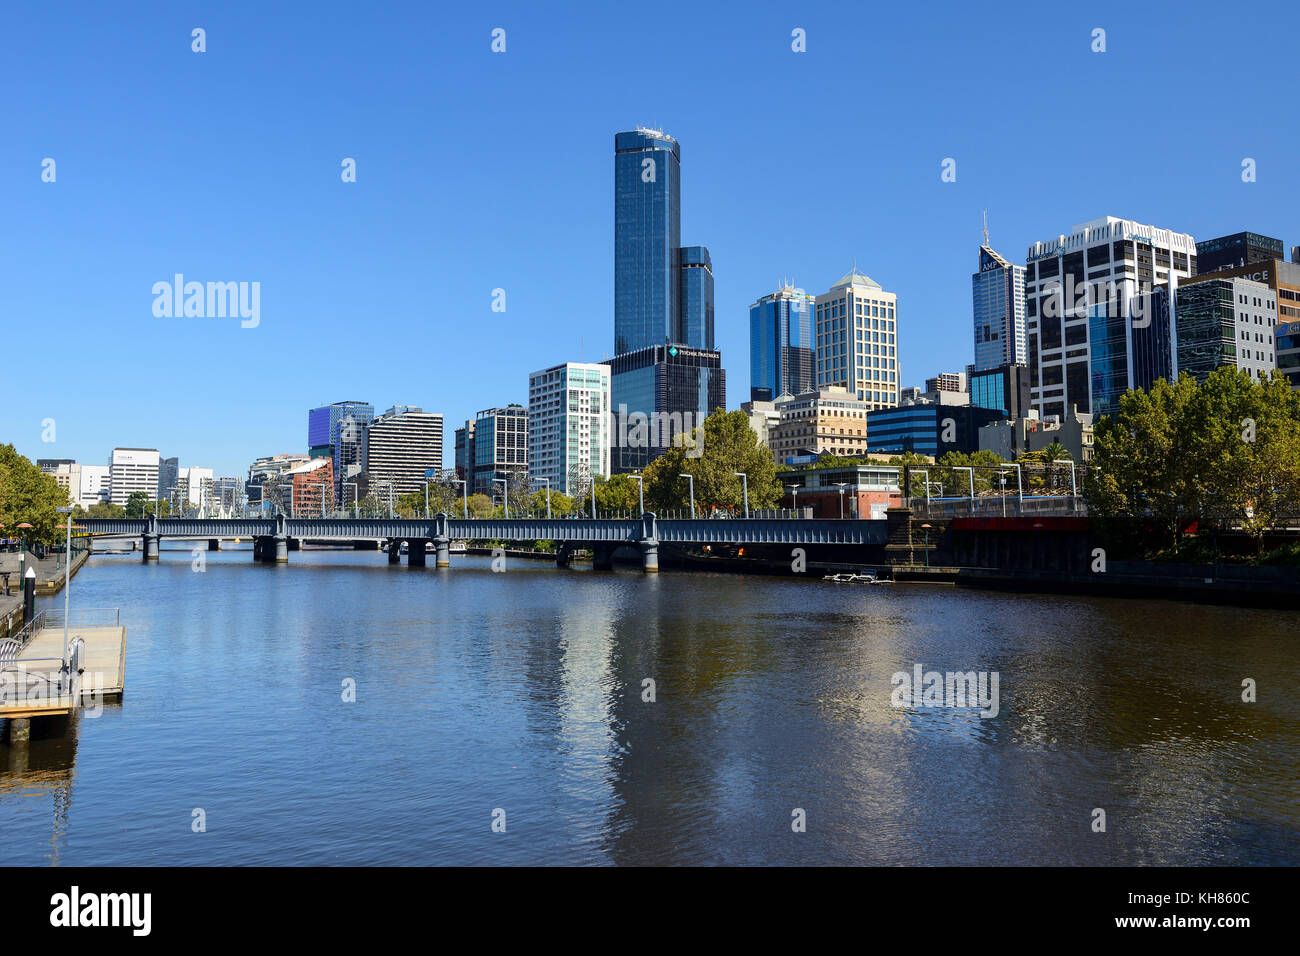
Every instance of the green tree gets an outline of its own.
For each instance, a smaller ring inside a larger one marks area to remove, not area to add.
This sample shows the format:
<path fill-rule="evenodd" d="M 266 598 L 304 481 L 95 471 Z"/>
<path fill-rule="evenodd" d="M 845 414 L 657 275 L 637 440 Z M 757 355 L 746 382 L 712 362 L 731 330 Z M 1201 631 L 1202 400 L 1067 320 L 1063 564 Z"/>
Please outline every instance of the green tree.
<path fill-rule="evenodd" d="M 637 481 L 629 475 L 619 474 L 606 479 L 597 478 L 595 494 L 598 512 L 620 512 L 637 513 L 640 501 L 640 495 Z M 647 505 L 649 499 L 647 494 Z"/>
<path fill-rule="evenodd" d="M 25 536 L 28 540 L 50 543 L 60 540 L 60 529 L 63 523 L 56 509 L 68 505 L 68 494 L 51 476 L 44 473 L 31 461 L 17 452 L 12 444 L 0 445 L 0 523 L 4 528 L 4 534 L 15 537 Z M 18 529 L 17 524 L 31 523 L 32 529 Z"/>
<path fill-rule="evenodd" d="M 550 495 L 550 502 L 551 512 L 554 517 L 560 517 L 571 513 L 574 508 L 574 499 L 562 492 L 552 491 Z M 543 489 L 534 493 L 530 503 L 533 514 L 544 516 L 547 512 L 547 493 L 544 486 Z"/>
<path fill-rule="evenodd" d="M 772 508 L 779 501 L 782 491 L 776 480 L 776 464 L 771 450 L 758 442 L 744 412 L 718 410 L 707 417 L 702 426 L 696 428 L 691 439 L 679 441 L 648 466 L 643 473 L 647 507 L 655 510 L 684 509 L 689 508 L 689 483 L 680 474 L 693 474 L 697 509 L 716 508 L 738 512 L 743 509 L 743 482 L 733 473 L 742 472 L 748 476 L 748 496 L 751 510 Z"/>

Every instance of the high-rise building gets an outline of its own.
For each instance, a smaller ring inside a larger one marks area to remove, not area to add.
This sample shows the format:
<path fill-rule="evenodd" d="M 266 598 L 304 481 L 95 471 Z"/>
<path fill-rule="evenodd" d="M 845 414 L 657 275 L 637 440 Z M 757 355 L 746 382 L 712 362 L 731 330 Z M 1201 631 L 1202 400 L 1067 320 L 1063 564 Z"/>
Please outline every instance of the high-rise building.
<path fill-rule="evenodd" d="M 813 318 L 816 300 L 814 296 L 785 282 L 776 292 L 762 297 L 750 306 L 751 401 L 772 401 L 782 395 L 800 395 L 815 389 L 816 362 L 813 346 Z"/>
<path fill-rule="evenodd" d="M 1265 378 L 1278 367 L 1274 339 L 1278 316 L 1276 294 L 1267 284 L 1237 276 L 1223 276 L 1222 272 L 1211 272 L 1180 284 L 1175 291 L 1173 356 L 1177 359 L 1172 371 L 1175 376 L 1185 371 L 1202 381 L 1217 367 L 1228 366 L 1247 371 L 1254 379 Z"/>
<path fill-rule="evenodd" d="M 280 454 L 257 458 L 249 467 L 244 489 L 249 506 L 256 507 L 263 504 L 278 504 L 287 514 L 289 503 L 287 495 L 281 496 L 276 493 L 279 478 L 292 469 L 309 461 L 311 456 L 304 454 Z"/>
<path fill-rule="evenodd" d="M 615 424 L 611 438 L 611 472 L 626 473 L 639 471 L 678 441 L 677 436 L 685 434 L 689 443 L 695 431 L 714 410 L 725 408 L 726 394 L 725 374 L 718 351 L 659 345 L 618 356 L 605 362 L 611 369 L 611 408 Z"/>
<path fill-rule="evenodd" d="M 160 455 L 157 449 L 127 448 L 113 448 L 108 465 L 109 471 L 110 499 L 113 504 L 125 506 L 132 493 L 143 492 L 151 502 L 159 498 Z"/>
<path fill-rule="evenodd" d="M 81 474 L 81 466 L 71 459 L 38 459 L 36 463 L 38 468 L 44 473 L 50 475 L 59 487 L 66 492 L 70 503 L 76 503 L 80 492 Z"/>
<path fill-rule="evenodd" d="M 1029 246 L 1025 276 L 1028 349 L 1033 401 L 1044 417 L 1062 419 L 1070 406 L 1087 415 L 1098 411 L 1099 405 L 1111 405 L 1126 388 L 1138 387 L 1140 377 L 1135 367 L 1135 329 L 1149 336 L 1150 324 L 1143 311 L 1155 286 L 1194 276 L 1197 267 L 1196 244 L 1192 236 L 1109 216 L 1075 226 L 1071 234 Z"/>
<path fill-rule="evenodd" d="M 1003 417 L 999 411 L 963 405 L 925 403 L 870 410 L 867 415 L 868 452 L 894 455 L 908 452 L 938 458 L 951 451 L 967 454 L 979 450 L 979 435 L 982 427 Z"/>
<path fill-rule="evenodd" d="M 816 297 L 816 371 L 818 388 L 843 387 L 873 408 L 893 407 L 898 401 L 901 371 L 896 352 L 896 296 L 854 268 L 831 287 L 829 291 Z"/>
<path fill-rule="evenodd" d="M 990 247 L 986 230 L 984 242 L 979 251 L 979 270 L 972 275 L 974 330 L 974 369 L 980 371 L 1010 364 L 1027 363 L 1027 349 L 1025 311 L 1025 267 L 1010 263 Z"/>
<path fill-rule="evenodd" d="M 1284 259 L 1284 241 L 1249 232 L 1241 232 L 1232 235 L 1196 242 L 1197 264 L 1197 275 L 1204 275 L 1224 269 L 1246 266 L 1255 263 Z"/>
<path fill-rule="evenodd" d="M 528 411 L 518 404 L 478 412 L 475 422 L 475 466 L 472 492 L 491 495 L 499 489 L 493 481 L 506 480 L 512 490 L 517 488 L 528 476 Z"/>
<path fill-rule="evenodd" d="M 110 500 L 110 466 L 82 464 L 80 468 L 80 490 L 77 502 L 84 508 L 88 508 L 97 503 Z"/>
<path fill-rule="evenodd" d="M 473 479 L 476 461 L 474 443 L 475 431 L 475 421 L 467 420 L 464 426 L 455 430 L 455 467 L 457 478 L 462 481 L 468 482 L 472 489 Z"/>
<path fill-rule="evenodd" d="M 680 240 L 680 151 L 678 141 L 661 131 L 639 128 L 615 135 L 615 354 L 619 355 L 652 346 L 680 342 L 681 245 Z"/>
<path fill-rule="evenodd" d="M 335 484 L 335 503 L 343 503 L 345 484 L 354 480 L 365 471 L 366 431 L 374 415 L 373 405 L 364 402 L 346 401 L 311 409 L 309 413 L 307 446 L 312 457 L 328 456 L 332 462 L 331 476 Z"/>
<path fill-rule="evenodd" d="M 285 485 L 290 504 L 289 515 L 300 518 L 323 517 L 331 513 L 334 507 L 331 496 L 335 484 L 331 459 L 326 457 L 313 457 L 306 462 L 295 466 L 278 477 Z"/>
<path fill-rule="evenodd" d="M 995 368 L 973 372 L 969 381 L 970 406 L 996 410 L 1006 417 L 1013 419 L 1025 417 L 1031 407 L 1031 392 L 1029 370 L 1024 364 L 1008 364 Z"/>
<path fill-rule="evenodd" d="M 677 342 L 693 349 L 714 350 L 714 283 L 709 249 L 703 246 L 689 246 L 680 249 L 680 274 L 679 291 L 680 317 Z"/>
<path fill-rule="evenodd" d="M 967 372 L 949 372 L 947 373 L 940 373 L 936 376 L 925 380 L 925 389 L 926 393 L 943 391 L 964 393 L 968 391 L 968 383 Z"/>
<path fill-rule="evenodd" d="M 530 479 L 540 488 L 545 481 L 553 491 L 571 494 L 587 480 L 610 476 L 611 388 L 609 365 L 603 364 L 566 363 L 529 374 L 528 462 Z"/>
<path fill-rule="evenodd" d="M 420 407 L 403 405 L 393 407 L 370 422 L 367 429 L 366 472 L 371 490 L 391 488 L 395 496 L 422 491 L 425 485 L 425 472 L 429 469 L 441 470 L 443 461 L 443 419 L 441 414 L 425 413 Z"/>

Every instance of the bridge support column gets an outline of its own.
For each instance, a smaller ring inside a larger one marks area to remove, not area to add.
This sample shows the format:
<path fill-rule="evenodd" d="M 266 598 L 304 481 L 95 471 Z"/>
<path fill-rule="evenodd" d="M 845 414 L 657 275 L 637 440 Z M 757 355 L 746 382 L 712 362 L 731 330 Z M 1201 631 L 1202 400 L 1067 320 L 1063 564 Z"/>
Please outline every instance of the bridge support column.
<path fill-rule="evenodd" d="M 208 551 L 221 551 L 221 539 L 213 538 L 208 540 Z"/>
<path fill-rule="evenodd" d="M 432 539 L 435 549 L 435 566 L 438 568 L 448 568 L 451 566 L 450 557 L 450 538 L 440 536 Z"/>
<path fill-rule="evenodd" d="M 593 557 L 593 570 L 598 571 L 609 571 L 613 569 L 613 553 L 615 549 L 608 545 L 593 545 L 592 551 Z"/>
<path fill-rule="evenodd" d="M 159 550 L 160 536 L 156 534 L 150 534 L 146 533 L 143 537 L 144 554 L 142 559 L 146 562 L 159 560 Z"/>
<path fill-rule="evenodd" d="M 388 542 L 388 564 L 396 564 L 400 563 L 400 541 L 395 539 Z"/>
<path fill-rule="evenodd" d="M 423 538 L 412 538 L 408 540 L 408 567 L 425 567 L 427 563 L 426 551 L 427 545 L 427 539 Z"/>
<path fill-rule="evenodd" d="M 562 568 L 567 568 L 571 567 L 572 559 L 572 549 L 568 544 L 562 543 L 557 545 L 556 560 L 556 566 Z"/>
<path fill-rule="evenodd" d="M 659 569 L 658 554 L 658 539 L 644 539 L 639 542 L 639 546 L 643 556 L 643 568 L 646 573 L 658 573 Z"/>
<path fill-rule="evenodd" d="M 11 744 L 30 742 L 30 718 L 10 718 L 8 721 L 8 737 Z"/>
<path fill-rule="evenodd" d="M 274 555 L 273 559 L 275 563 L 287 563 L 288 559 L 288 538 L 285 536 L 275 536 L 274 541 Z"/>

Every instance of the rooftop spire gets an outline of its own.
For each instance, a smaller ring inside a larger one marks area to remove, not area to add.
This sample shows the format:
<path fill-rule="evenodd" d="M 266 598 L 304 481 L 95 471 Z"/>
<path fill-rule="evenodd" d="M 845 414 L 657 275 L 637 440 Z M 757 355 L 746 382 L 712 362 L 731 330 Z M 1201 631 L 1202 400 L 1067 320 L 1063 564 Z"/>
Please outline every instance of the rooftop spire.
<path fill-rule="evenodd" d="M 983 217 L 983 245 L 987 248 L 989 245 L 989 237 L 987 223 L 987 210 L 984 210 Z"/>

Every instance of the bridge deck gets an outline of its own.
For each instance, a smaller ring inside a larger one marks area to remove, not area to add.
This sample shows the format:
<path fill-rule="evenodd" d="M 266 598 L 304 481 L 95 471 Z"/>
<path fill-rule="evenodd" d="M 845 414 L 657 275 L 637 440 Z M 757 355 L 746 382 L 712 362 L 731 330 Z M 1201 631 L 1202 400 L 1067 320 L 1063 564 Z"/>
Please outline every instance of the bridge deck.
<path fill-rule="evenodd" d="M 83 694 L 94 692 L 106 696 L 119 696 L 124 692 L 126 632 L 125 626 L 94 627 L 74 626 L 69 628 L 68 641 L 69 647 L 79 638 L 84 641 L 85 651 L 83 659 Z M 16 694 L 12 675 L 6 682 L 4 674 L 0 674 L 0 717 L 13 718 L 64 714 L 80 704 L 69 694 L 58 695 L 43 692 L 44 682 L 35 682 L 26 694 Z M 39 630 L 17 657 L 16 665 L 31 674 L 51 674 L 58 671 L 63 652 L 63 631 L 61 627 L 47 627 Z"/>

